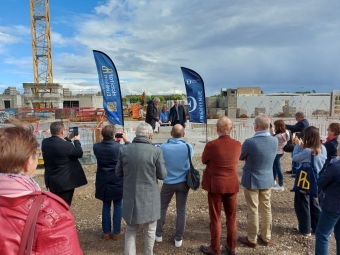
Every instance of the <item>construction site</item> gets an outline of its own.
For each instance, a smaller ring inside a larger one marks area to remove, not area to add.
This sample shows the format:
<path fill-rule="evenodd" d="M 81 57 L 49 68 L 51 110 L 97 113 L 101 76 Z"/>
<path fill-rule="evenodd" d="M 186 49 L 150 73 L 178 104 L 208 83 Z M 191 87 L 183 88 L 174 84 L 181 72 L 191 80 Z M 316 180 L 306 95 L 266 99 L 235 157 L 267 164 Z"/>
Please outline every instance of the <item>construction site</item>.
<path fill-rule="evenodd" d="M 30 20 L 32 44 L 33 83 L 22 83 L 24 93 L 20 93 L 16 87 L 8 87 L 0 96 L 0 124 L 5 125 L 12 118 L 32 123 L 35 133 L 40 140 L 50 135 L 48 130 L 50 123 L 59 120 L 65 121 L 67 127 L 80 126 L 81 139 L 85 153 L 92 154 L 92 145 L 101 140 L 100 131 L 106 121 L 106 114 L 103 108 L 103 97 L 101 91 L 94 94 L 80 93 L 74 93 L 69 89 L 58 83 L 54 83 L 53 78 L 52 51 L 50 29 L 50 8 L 48 0 L 30 0 Z M 260 87 L 249 87 L 245 88 L 229 89 L 222 88 L 219 96 L 210 97 L 206 98 L 206 107 L 207 119 L 213 119 L 206 124 L 188 124 L 193 136 L 196 144 L 201 139 L 215 136 L 215 118 L 226 115 L 233 119 L 239 118 L 235 123 L 234 137 L 241 141 L 254 134 L 246 118 L 257 116 L 260 112 L 276 118 L 281 117 L 291 118 L 296 111 L 302 111 L 308 116 L 325 119 L 320 125 L 321 131 L 327 126 L 328 118 L 338 118 L 340 111 L 340 90 L 334 90 L 328 94 L 287 94 L 283 93 L 271 94 L 263 94 Z M 133 137 L 133 131 L 139 121 L 143 121 L 146 113 L 146 93 L 141 91 L 141 103 L 123 103 L 123 114 L 127 121 L 124 127 L 118 127 Z M 168 130 L 160 129 L 158 134 L 167 133 L 164 137 L 160 135 L 155 137 L 155 142 L 163 142 L 169 137 Z M 159 103 L 159 111 L 165 104 L 169 109 L 173 104 L 173 100 L 167 100 Z M 188 107 L 186 98 L 184 94 L 180 102 L 184 107 L 188 115 Z"/>

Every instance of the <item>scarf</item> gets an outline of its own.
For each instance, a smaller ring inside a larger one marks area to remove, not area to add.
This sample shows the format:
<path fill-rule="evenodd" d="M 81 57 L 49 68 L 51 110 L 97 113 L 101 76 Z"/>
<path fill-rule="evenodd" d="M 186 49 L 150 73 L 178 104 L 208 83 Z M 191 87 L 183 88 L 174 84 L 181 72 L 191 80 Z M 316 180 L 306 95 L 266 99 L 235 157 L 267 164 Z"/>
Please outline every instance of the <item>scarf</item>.
<path fill-rule="evenodd" d="M 338 136 L 329 136 L 325 139 L 327 140 L 323 143 L 321 144 L 325 144 L 330 141 L 338 138 Z"/>

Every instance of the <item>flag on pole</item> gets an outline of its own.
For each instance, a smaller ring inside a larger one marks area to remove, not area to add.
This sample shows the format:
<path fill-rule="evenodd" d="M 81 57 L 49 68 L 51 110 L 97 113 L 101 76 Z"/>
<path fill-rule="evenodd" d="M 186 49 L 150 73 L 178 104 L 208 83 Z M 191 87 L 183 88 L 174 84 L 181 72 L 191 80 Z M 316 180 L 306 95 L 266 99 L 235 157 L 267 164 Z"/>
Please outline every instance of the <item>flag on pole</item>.
<path fill-rule="evenodd" d="M 184 67 L 181 67 L 187 94 L 188 106 L 189 116 L 191 122 L 202 123 L 207 123 L 206 114 L 205 92 L 204 88 L 204 84 L 203 80 L 199 74 L 192 70 Z"/>
<path fill-rule="evenodd" d="M 124 126 L 123 110 L 122 105 L 121 92 L 119 80 L 117 71 L 115 66 L 109 56 L 102 52 L 93 49 L 94 56 L 99 77 L 99 81 L 103 97 L 103 106 L 106 112 L 107 118 L 110 122 L 114 124 L 118 124 Z"/>

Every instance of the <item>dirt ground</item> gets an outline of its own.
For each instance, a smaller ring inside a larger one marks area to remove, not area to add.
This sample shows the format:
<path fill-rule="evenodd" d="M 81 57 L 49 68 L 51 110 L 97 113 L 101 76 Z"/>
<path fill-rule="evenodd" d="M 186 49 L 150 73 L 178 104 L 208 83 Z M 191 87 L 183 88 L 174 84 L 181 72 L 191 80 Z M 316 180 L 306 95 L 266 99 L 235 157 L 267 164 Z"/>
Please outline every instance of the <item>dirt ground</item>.
<path fill-rule="evenodd" d="M 293 206 L 293 193 L 289 191 L 293 186 L 294 179 L 285 173 L 285 178 L 284 183 L 285 191 L 281 192 L 272 191 L 272 204 L 273 226 L 272 237 L 270 245 L 266 247 L 259 244 L 256 248 L 250 248 L 238 242 L 236 249 L 236 254 L 314 254 L 314 244 L 315 240 L 314 235 L 307 237 L 301 235 L 294 231 L 297 221 Z M 88 184 L 77 189 L 72 203 L 71 210 L 75 217 L 80 243 L 85 255 L 117 254 L 124 254 L 124 238 L 106 241 L 102 238 L 101 221 L 101 212 L 102 202 L 94 198 L 94 192 L 96 165 L 83 165 L 88 180 Z M 167 214 L 167 220 L 164 231 L 163 239 L 163 243 L 155 243 L 154 250 L 154 254 L 202 254 L 199 250 L 200 244 L 209 245 L 210 241 L 208 208 L 207 199 L 207 192 L 201 189 L 194 191 L 190 190 L 187 206 L 187 224 L 182 247 L 178 248 L 174 246 L 173 236 L 175 229 L 175 220 L 176 214 L 174 197 L 169 207 Z M 246 219 L 246 206 L 242 187 L 238 196 L 237 222 L 238 228 L 238 235 L 246 235 L 247 224 Z M 286 153 L 281 160 L 283 171 L 290 170 L 291 161 L 290 154 Z M 137 239 L 137 254 L 142 254 L 143 246 L 143 232 L 139 229 Z M 226 234 L 225 227 L 225 219 L 222 219 L 223 228 L 221 242 L 221 254 L 227 254 L 224 247 Z M 38 169 L 36 173 L 35 178 L 42 188 L 44 188 L 43 179 L 43 169 Z M 195 157 L 193 162 L 197 169 L 201 171 L 205 168 L 201 163 L 200 157 Z M 336 254 L 336 248 L 333 234 L 330 243 L 330 250 L 329 254 Z M 239 181 L 241 178 L 243 162 L 240 162 L 238 167 Z M 124 220 L 121 226 L 125 226 Z"/>

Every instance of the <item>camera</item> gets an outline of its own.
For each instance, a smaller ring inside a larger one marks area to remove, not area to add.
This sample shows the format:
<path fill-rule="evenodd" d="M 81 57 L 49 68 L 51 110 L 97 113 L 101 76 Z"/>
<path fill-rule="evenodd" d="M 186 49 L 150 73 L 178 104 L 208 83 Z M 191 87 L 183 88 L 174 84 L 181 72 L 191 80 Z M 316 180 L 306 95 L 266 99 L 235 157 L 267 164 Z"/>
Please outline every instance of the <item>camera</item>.
<path fill-rule="evenodd" d="M 123 133 L 116 133 L 115 136 L 115 138 L 123 138 Z"/>
<path fill-rule="evenodd" d="M 79 127 L 70 127 L 69 130 L 69 134 L 70 132 L 69 137 L 70 139 L 71 137 L 71 139 L 75 136 L 79 135 L 78 128 Z"/>

